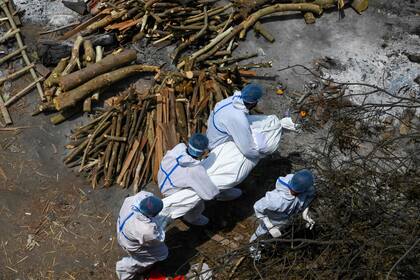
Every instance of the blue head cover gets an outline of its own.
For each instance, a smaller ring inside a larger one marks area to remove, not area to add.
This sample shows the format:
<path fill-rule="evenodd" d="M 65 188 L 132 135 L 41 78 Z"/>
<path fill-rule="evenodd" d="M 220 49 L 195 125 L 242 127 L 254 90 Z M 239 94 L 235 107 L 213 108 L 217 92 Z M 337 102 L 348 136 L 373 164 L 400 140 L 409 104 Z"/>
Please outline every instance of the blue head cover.
<path fill-rule="evenodd" d="M 242 100 L 247 103 L 257 103 L 262 96 L 263 92 L 263 88 L 260 85 L 256 84 L 248 84 L 242 89 L 241 94 Z"/>
<path fill-rule="evenodd" d="M 149 196 L 145 198 L 140 202 L 140 206 L 138 209 L 142 214 L 148 217 L 154 217 L 161 211 L 163 207 L 163 203 L 161 199 L 155 196 Z"/>
<path fill-rule="evenodd" d="M 314 182 L 314 178 L 312 172 L 306 169 L 303 169 L 294 174 L 289 184 L 291 189 L 297 193 L 301 193 L 305 192 L 313 186 Z"/>
<path fill-rule="evenodd" d="M 196 133 L 190 137 L 188 145 L 188 153 L 192 156 L 197 158 L 203 155 L 203 154 L 208 147 L 209 142 L 207 137 L 205 135 L 198 133 Z"/>

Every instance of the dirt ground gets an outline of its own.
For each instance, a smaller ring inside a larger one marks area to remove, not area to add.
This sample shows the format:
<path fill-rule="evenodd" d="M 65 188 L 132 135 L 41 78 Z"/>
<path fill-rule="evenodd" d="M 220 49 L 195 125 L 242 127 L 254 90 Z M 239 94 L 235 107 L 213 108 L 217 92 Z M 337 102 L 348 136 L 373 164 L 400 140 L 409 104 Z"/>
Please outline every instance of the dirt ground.
<path fill-rule="evenodd" d="M 34 117 L 30 115 L 38 99 L 34 91 L 10 108 L 15 127 L 24 127 L 16 131 L 0 132 L 0 279 L 115 279 L 115 263 L 123 254 L 115 240 L 115 221 L 123 199 L 132 192 L 115 187 L 92 190 L 86 180 L 63 165 L 64 145 L 72 127 L 83 122 L 83 118 L 76 118 L 57 126 L 50 125 L 49 116 L 41 115 Z M 247 40 L 241 43 L 238 53 L 257 52 L 261 55 L 255 61 L 273 61 L 273 68 L 260 71 L 265 77 L 259 80 L 268 90 L 259 107 L 264 113 L 282 116 L 289 106 L 291 98 L 288 94 L 281 96 L 276 95 L 274 89 L 280 82 L 288 86 L 288 92 L 301 91 L 312 77 L 295 71 L 276 71 L 291 64 L 311 65 L 316 59 L 327 56 L 338 59 L 345 67 L 329 74 L 346 80 L 363 79 L 373 81 L 387 73 L 383 82 L 390 86 L 400 83 L 414 84 L 413 79 L 420 74 L 418 65 L 408 61 L 405 52 L 419 51 L 419 37 L 418 4 L 412 1 L 378 1 L 373 1 L 368 11 L 360 16 L 350 9 L 346 10 L 346 17 L 340 20 L 336 11 L 323 16 L 313 25 L 306 25 L 300 15 L 275 16 L 264 19 L 264 24 L 275 36 L 276 42 L 271 45 L 249 31 Z M 299 134 L 285 134 L 279 153 L 262 161 L 242 185 L 245 194 L 237 201 L 230 203 L 210 202 L 205 213 L 212 221 L 206 228 L 190 228 L 179 221 L 167 233 L 167 243 L 171 252 L 168 260 L 157 268 L 171 275 L 188 271 L 190 259 L 203 254 L 222 254 L 230 249 L 211 239 L 217 233 L 239 245 L 246 244 L 255 227 L 252 208 L 253 203 L 272 187 L 277 177 L 303 166 L 301 155 L 310 147 L 318 144 L 317 133 L 306 133 Z M 26 33 L 26 42 L 34 47 L 34 32 Z M 23 79 L 13 84 L 12 91 L 29 81 Z M 158 53 L 142 53 L 142 57 L 157 55 L 165 56 L 165 50 Z"/>

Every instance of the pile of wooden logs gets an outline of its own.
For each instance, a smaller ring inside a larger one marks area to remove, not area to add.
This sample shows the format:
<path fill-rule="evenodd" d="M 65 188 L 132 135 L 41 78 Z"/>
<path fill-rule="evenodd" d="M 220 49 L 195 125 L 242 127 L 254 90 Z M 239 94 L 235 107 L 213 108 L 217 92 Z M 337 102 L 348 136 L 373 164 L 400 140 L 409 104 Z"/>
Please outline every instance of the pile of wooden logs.
<path fill-rule="evenodd" d="M 191 134 L 198 131 L 205 132 L 208 115 L 213 108 L 215 103 L 229 96 L 237 86 L 244 81 L 241 74 L 252 75 L 252 71 L 244 70 L 231 71 L 228 69 L 221 71 L 214 66 L 205 71 L 197 71 L 184 74 L 177 72 L 160 72 L 155 78 L 155 84 L 151 86 L 148 92 L 138 92 L 132 87 L 113 100 L 113 104 L 89 123 L 74 130 L 66 147 L 70 150 L 64 161 L 70 167 L 78 167 L 79 172 L 86 172 L 90 178 L 93 187 L 102 186 L 108 187 L 115 183 L 123 187 L 132 186 L 137 193 L 139 186 L 156 178 L 160 162 L 165 152 L 173 147 L 181 141 L 186 141 Z"/>
<path fill-rule="evenodd" d="M 337 7 L 341 10 L 345 4 L 345 0 L 338 0 L 284 1 L 280 4 L 275 4 L 270 0 L 259 0 L 255 1 L 243 0 L 237 0 L 227 4 L 220 1 L 194 0 L 174 1 L 160 1 L 156 0 L 140 1 L 102 0 L 100 1 L 92 1 L 91 11 L 95 16 L 80 25 L 73 30 L 64 34 L 63 39 L 67 39 L 79 32 L 86 35 L 99 31 L 114 32 L 118 33 L 118 37 L 121 42 L 136 42 L 143 39 L 151 41 L 153 45 L 164 44 L 174 44 L 176 47 L 170 56 L 177 64 L 178 68 L 187 71 L 195 69 L 200 69 L 200 65 L 209 59 L 213 59 L 230 56 L 235 45 L 235 39 L 244 39 L 247 32 L 252 27 L 271 43 L 275 38 L 264 28 L 258 19 L 271 14 L 281 12 L 302 12 L 306 23 L 314 23 L 317 16 L 321 16 L 323 9 Z M 367 0 L 352 0 L 353 7 L 360 13 L 367 5 Z"/>
<path fill-rule="evenodd" d="M 95 50 L 90 40 L 85 40 L 80 34 L 75 41 L 74 46 L 72 50 L 71 57 L 62 59 L 44 82 L 46 101 L 40 105 L 35 113 L 50 111 L 59 111 L 59 113 L 53 116 L 51 120 L 55 125 L 65 120 L 69 117 L 81 111 L 92 112 L 92 100 L 98 100 L 99 96 L 99 90 L 131 75 L 143 72 L 158 72 L 160 67 L 144 65 L 130 64 L 136 60 L 136 51 L 119 49 L 110 54 L 102 59 L 103 53 L 101 46 L 97 46 Z"/>
<path fill-rule="evenodd" d="M 324 8 L 337 7 L 341 10 L 345 4 L 343 0 L 285 1 L 279 5 L 267 0 L 248 1 L 240 0 L 226 5 L 218 1 L 197 0 L 171 1 L 150 0 L 146 1 L 97 0 L 91 2 L 90 9 L 94 16 L 62 36 L 64 41 L 77 35 L 71 58 L 61 61 L 45 84 L 53 93 L 49 95 L 49 106 L 64 113 L 67 109 L 82 108 L 86 109 L 102 87 L 139 71 L 155 72 L 154 83 L 147 92 L 138 92 L 133 88 L 114 98 L 109 107 L 97 114 L 91 122 L 74 130 L 67 146 L 69 150 L 64 162 L 70 167 L 77 167 L 79 171 L 87 174 L 93 187 L 103 186 L 108 187 L 115 183 L 123 187 L 133 186 L 136 193 L 140 186 L 156 178 L 160 162 L 165 152 L 178 143 L 187 141 L 193 132 L 205 132 L 209 113 L 214 107 L 215 103 L 232 94 L 234 90 L 243 84 L 245 77 L 257 75 L 251 68 L 270 67 L 271 63 L 251 64 L 239 66 L 236 62 L 257 56 L 251 53 L 241 57 L 231 57 L 238 39 L 245 38 L 247 31 L 252 27 L 269 41 L 274 41 L 274 37 L 259 22 L 260 18 L 274 13 L 294 11 L 303 13 L 306 23 L 313 23 L 316 16 L 321 15 Z M 155 45 L 167 43 L 176 45 L 171 57 L 179 70 L 169 72 L 154 66 L 124 66 L 135 60 L 135 52 L 130 51 L 116 52 L 92 64 L 95 55 L 88 41 L 81 36 L 90 36 L 97 32 L 115 33 L 121 44 L 145 40 Z M 80 45 L 84 50 L 84 56 L 79 52 Z M 247 9 L 243 8 L 246 3 L 252 5 Z M 79 57 L 84 57 L 84 61 L 79 61 Z M 76 67 L 80 69 L 71 73 Z M 368 2 L 363 0 L 354 2 Z"/>
<path fill-rule="evenodd" d="M 4 97 L 0 92 L 0 111 L 6 126 L 13 123 L 7 108 L 23 96 L 30 92 L 35 87 L 36 87 L 41 99 L 44 100 L 44 93 L 41 84 L 42 78 L 38 76 L 37 72 L 35 70 L 35 65 L 31 62 L 26 50 L 26 47 L 23 42 L 19 27 L 17 26 L 21 24 L 19 18 L 14 11 L 14 7 L 12 1 L 0 0 L 0 7 L 5 17 L 1 20 L 7 22 L 9 29 L 7 32 L 0 37 L 0 45 L 14 39 L 16 50 L 11 52 L 0 58 L 0 65 L 17 58 L 21 56 L 25 65 L 20 69 L 6 76 L 0 78 L 0 85 L 6 82 L 20 77 L 29 72 L 33 80 L 34 81 L 5 101 Z"/>

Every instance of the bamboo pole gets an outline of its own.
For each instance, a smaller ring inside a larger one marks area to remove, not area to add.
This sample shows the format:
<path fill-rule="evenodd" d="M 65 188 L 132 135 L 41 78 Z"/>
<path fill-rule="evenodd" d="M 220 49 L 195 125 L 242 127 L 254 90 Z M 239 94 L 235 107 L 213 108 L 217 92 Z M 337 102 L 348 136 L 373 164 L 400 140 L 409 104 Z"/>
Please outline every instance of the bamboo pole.
<path fill-rule="evenodd" d="M 0 110 L 2 114 L 5 121 L 6 125 L 11 124 L 12 124 L 12 121 L 9 113 L 6 107 L 1 93 L 0 94 Z"/>
<path fill-rule="evenodd" d="M 2 44 L 8 40 L 9 38 L 14 37 L 19 31 L 20 33 L 20 29 L 12 29 L 10 30 L 4 35 L 0 38 L 0 44 Z"/>
<path fill-rule="evenodd" d="M 19 32 L 15 34 L 15 35 L 18 45 L 18 47 L 21 49 L 21 53 L 26 65 L 30 65 L 31 63 L 29 58 L 24 47 L 23 41 L 21 36 Z M 45 98 L 40 80 L 36 73 L 34 69 L 33 68 L 29 70 L 33 79 L 36 83 L 36 87 L 42 101 L 45 101 Z M 10 12 L 4 0 L 0 0 L 0 5 L 7 17 L 12 28 L 13 29 L 18 29 Z"/>
<path fill-rule="evenodd" d="M 7 101 L 5 104 L 6 108 L 7 107 L 26 94 L 30 92 L 31 89 L 43 80 L 43 78 L 38 78 L 38 79 L 34 81 L 27 86 L 23 89 L 8 100 Z"/>
<path fill-rule="evenodd" d="M 0 59 L 0 65 L 4 63 L 15 56 L 22 53 L 23 50 L 26 50 L 27 47 L 25 46 L 22 48 L 20 48 L 12 52 L 1 58 Z"/>
<path fill-rule="evenodd" d="M 0 78 L 0 84 L 4 83 L 5 81 L 14 79 L 21 76 L 22 75 L 26 73 L 26 72 L 34 67 L 34 64 L 30 64 L 30 65 L 24 67 L 20 69 L 15 72 L 4 77 Z"/>

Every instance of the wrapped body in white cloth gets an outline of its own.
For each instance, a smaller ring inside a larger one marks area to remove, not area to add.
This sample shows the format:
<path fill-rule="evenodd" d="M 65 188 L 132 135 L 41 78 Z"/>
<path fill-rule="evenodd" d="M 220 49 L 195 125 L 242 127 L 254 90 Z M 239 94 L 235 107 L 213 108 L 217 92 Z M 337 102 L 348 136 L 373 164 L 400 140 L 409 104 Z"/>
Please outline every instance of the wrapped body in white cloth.
<path fill-rule="evenodd" d="M 226 142 L 218 146 L 211 151 L 206 159 L 201 162 L 210 178 L 210 179 L 221 191 L 229 189 L 234 187 L 241 183 L 250 173 L 253 168 L 258 164 L 259 160 L 265 156 L 273 153 L 278 149 L 280 142 L 282 133 L 284 129 L 295 130 L 295 126 L 290 117 L 280 119 L 274 115 L 249 115 L 248 118 L 254 139 L 262 156 L 256 159 L 248 159 L 242 154 L 233 141 Z M 193 189 L 187 188 L 166 197 L 163 199 L 164 207 L 161 214 L 174 219 L 184 216 L 188 212 L 197 210 L 202 212 L 203 202 Z"/>

